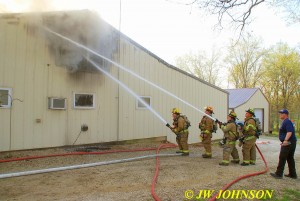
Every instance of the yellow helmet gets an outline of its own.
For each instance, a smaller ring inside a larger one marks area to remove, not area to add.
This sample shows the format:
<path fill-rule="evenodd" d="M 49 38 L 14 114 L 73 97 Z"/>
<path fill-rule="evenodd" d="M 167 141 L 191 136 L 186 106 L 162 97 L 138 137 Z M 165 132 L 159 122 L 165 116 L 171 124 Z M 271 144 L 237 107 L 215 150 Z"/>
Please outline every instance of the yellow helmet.
<path fill-rule="evenodd" d="M 249 113 L 251 114 L 255 117 L 254 109 L 250 108 L 247 110 L 245 111 Z"/>
<path fill-rule="evenodd" d="M 180 114 L 180 112 L 179 108 L 173 108 L 172 111 L 172 113 L 176 114 Z"/>
<path fill-rule="evenodd" d="M 230 111 L 230 114 L 229 112 L 228 116 L 233 118 L 236 119 L 237 117 L 236 113 L 234 111 Z"/>
<path fill-rule="evenodd" d="M 207 112 L 208 111 L 212 113 L 215 113 L 213 111 L 213 107 L 209 106 L 207 106 L 204 108 Z"/>

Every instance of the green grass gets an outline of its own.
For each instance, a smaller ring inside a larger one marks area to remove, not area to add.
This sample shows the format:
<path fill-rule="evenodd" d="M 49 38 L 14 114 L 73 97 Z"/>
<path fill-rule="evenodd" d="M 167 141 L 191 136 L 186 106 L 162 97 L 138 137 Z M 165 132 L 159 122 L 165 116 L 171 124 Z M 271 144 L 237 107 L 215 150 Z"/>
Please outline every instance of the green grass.
<path fill-rule="evenodd" d="M 275 194 L 273 198 L 272 199 L 272 200 L 277 201 L 298 201 L 300 197 L 300 192 L 298 190 L 288 189 L 284 189 L 283 194 L 283 195 L 279 197 Z"/>

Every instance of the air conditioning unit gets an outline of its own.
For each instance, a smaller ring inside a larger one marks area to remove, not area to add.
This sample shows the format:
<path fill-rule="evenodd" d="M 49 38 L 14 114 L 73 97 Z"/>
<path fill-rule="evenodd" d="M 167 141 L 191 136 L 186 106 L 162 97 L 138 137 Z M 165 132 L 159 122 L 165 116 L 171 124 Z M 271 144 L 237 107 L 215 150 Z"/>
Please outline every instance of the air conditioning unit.
<path fill-rule="evenodd" d="M 48 108 L 51 109 L 56 109 L 60 110 L 58 109 L 62 110 L 66 109 L 66 98 L 59 98 L 49 97 L 48 100 Z"/>

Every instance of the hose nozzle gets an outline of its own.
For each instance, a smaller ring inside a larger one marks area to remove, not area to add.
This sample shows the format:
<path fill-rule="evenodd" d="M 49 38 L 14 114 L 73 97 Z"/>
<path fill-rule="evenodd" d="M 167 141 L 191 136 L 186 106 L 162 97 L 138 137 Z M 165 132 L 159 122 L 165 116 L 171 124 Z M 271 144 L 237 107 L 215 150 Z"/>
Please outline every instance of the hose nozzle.
<path fill-rule="evenodd" d="M 170 124 L 168 123 L 165 125 L 170 128 Z"/>

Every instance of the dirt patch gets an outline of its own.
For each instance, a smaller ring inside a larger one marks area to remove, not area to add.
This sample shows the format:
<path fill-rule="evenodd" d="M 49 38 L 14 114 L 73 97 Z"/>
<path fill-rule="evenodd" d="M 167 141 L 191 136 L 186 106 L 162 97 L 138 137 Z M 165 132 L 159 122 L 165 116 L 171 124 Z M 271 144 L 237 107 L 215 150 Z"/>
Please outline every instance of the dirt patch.
<path fill-rule="evenodd" d="M 138 200 L 153 200 L 151 193 L 151 185 L 155 170 L 156 161 L 154 157 L 128 162 L 120 163 L 77 169 L 32 175 L 0 179 L 0 200 L 31 200 L 29 201 L 38 200 L 48 201 L 59 200 L 87 200 L 91 201 Z M 200 190 L 206 189 L 219 191 L 222 187 L 240 176 L 251 173 L 263 171 L 265 166 L 258 152 L 257 153 L 257 164 L 254 166 L 243 167 L 238 164 L 232 164 L 226 167 L 217 165 L 222 159 L 222 149 L 216 145 L 213 146 L 213 159 L 203 159 L 201 156 L 203 148 L 196 145 L 190 145 L 191 152 L 190 156 L 169 156 L 160 157 L 160 169 L 155 191 L 158 197 L 162 200 L 187 200 L 185 197 L 185 191 L 192 190 L 196 196 Z M 0 174 L 50 168 L 109 161 L 120 159 L 131 158 L 155 154 L 155 151 L 144 151 L 140 152 L 134 152 L 114 153 L 98 155 L 81 155 L 58 157 L 52 157 L 30 160 L 18 161 L 6 163 L 0 163 Z M 283 178 L 282 180 L 277 180 L 271 177 L 268 173 L 242 180 L 233 185 L 229 190 L 264 190 L 268 189 L 274 190 L 273 196 L 280 197 L 283 193 L 283 189 L 292 189 L 300 191 L 300 179 Z M 279 143 L 277 139 L 263 136 L 259 141 L 258 145 L 266 160 L 271 172 L 274 172 L 277 166 L 279 150 Z M 52 154 L 59 154 L 73 152 L 72 148 L 57 148 L 53 149 L 14 152 L 8 153 L 0 153 L 0 159 L 15 158 L 29 156 L 36 156 Z M 159 146 L 159 143 L 137 143 L 139 144 L 105 146 L 103 151 L 122 150 L 141 148 L 155 148 Z M 299 176 L 300 164 L 300 150 L 298 146 L 295 153 L 296 165 Z M 175 152 L 176 148 L 162 149 L 160 154 L 170 154 Z M 238 148 L 241 159 L 242 157 L 241 148 Z M 102 151 L 97 148 L 93 147 L 97 151 Z"/>

